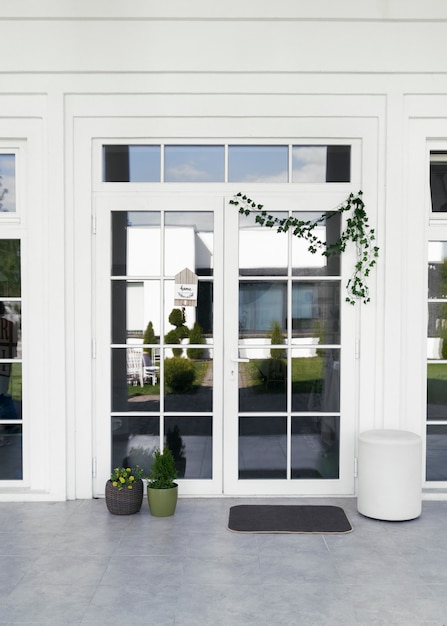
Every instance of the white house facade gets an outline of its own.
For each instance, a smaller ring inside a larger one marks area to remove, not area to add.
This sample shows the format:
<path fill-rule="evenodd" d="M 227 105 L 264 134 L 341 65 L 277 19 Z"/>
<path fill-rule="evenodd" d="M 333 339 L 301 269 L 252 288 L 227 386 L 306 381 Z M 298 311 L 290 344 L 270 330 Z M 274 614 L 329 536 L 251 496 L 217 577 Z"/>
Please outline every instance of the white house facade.
<path fill-rule="evenodd" d="M 406 429 L 423 437 L 424 497 L 442 498 L 447 488 L 447 328 L 447 41 L 447 8 L 442 0 L 328 1 L 277 0 L 154 2 L 0 0 L 0 501 L 57 500 L 102 497 L 112 466 L 138 464 L 148 469 L 154 448 L 168 444 L 176 455 L 181 495 L 356 496 L 358 434 L 374 428 Z M 321 240 L 335 241 L 349 218 L 334 212 L 360 191 L 380 255 L 368 278 L 370 302 L 348 303 L 345 290 L 358 258 L 354 244 L 336 258 L 311 253 L 303 239 L 261 226 L 232 202 L 237 193 L 244 194 L 280 220 L 291 216 L 304 222 L 322 218 L 315 232 Z"/>

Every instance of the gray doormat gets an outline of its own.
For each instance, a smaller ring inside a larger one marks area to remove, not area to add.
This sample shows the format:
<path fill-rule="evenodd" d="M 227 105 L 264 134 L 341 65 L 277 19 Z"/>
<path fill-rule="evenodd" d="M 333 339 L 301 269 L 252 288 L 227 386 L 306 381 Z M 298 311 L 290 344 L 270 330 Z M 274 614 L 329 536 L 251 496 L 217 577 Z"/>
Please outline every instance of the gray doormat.
<path fill-rule="evenodd" d="M 321 534 L 340 533 L 348 533 L 352 531 L 352 527 L 342 508 L 335 506 L 313 505 L 239 505 L 230 508 L 228 529 L 232 531 L 243 533 L 317 533 Z"/>

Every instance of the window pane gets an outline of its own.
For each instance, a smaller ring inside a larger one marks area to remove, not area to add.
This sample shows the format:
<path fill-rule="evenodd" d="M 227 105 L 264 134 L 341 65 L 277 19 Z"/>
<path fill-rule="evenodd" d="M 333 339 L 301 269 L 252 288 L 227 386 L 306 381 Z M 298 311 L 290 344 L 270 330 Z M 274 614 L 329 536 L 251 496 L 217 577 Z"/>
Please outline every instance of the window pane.
<path fill-rule="evenodd" d="M 0 300 L 0 359 L 12 359 L 21 358 L 22 351 L 21 344 L 21 303 L 18 301 L 12 301 Z"/>
<path fill-rule="evenodd" d="M 278 322 L 281 328 L 286 328 L 287 298 L 287 284 L 284 282 L 241 282 L 239 286 L 239 320 L 240 338 L 247 338 L 251 336 L 255 338 L 266 337 L 270 337 L 271 330 L 274 322 Z"/>
<path fill-rule="evenodd" d="M 184 145 L 186 146 L 174 145 L 167 145 L 165 148 L 165 171 L 164 176 L 165 182 L 224 182 L 224 174 L 225 168 L 224 164 L 225 154 L 224 146 Z"/>
<path fill-rule="evenodd" d="M 187 347 L 182 348 L 173 348 L 174 356 L 165 359 L 164 363 L 165 385 L 165 411 L 183 411 L 208 412 L 212 411 L 213 395 L 213 364 L 207 350 L 204 355 L 209 357 L 200 359 L 181 358 L 188 355 Z M 176 354 L 178 350 L 182 355 Z"/>
<path fill-rule="evenodd" d="M 15 164 L 15 154 L 0 154 L 0 212 L 16 212 L 16 187 Z"/>
<path fill-rule="evenodd" d="M 0 420 L 22 420 L 22 363 L 5 363 L 0 361 Z"/>
<path fill-rule="evenodd" d="M 319 281 L 294 282 L 292 289 L 292 331 L 293 343 L 300 343 L 300 340 L 317 344 L 340 344 L 340 286 L 339 282 Z"/>
<path fill-rule="evenodd" d="M 159 417 L 137 417 L 113 416 L 111 424 L 112 452 L 112 469 L 119 466 L 132 467 L 138 465 L 144 469 L 144 474 L 148 475 L 153 459 L 154 449 L 160 447 L 159 426 Z"/>
<path fill-rule="evenodd" d="M 287 439 L 287 421 L 285 417 L 239 417 L 239 479 L 285 479 L 287 475 L 286 459 Z"/>
<path fill-rule="evenodd" d="M 199 276 L 209 276 L 213 274 L 214 258 L 214 240 L 213 235 L 214 227 L 213 212 L 166 212 L 165 217 L 165 275 L 174 276 L 187 267 Z"/>
<path fill-rule="evenodd" d="M 180 417 L 165 417 L 165 442 L 172 452 L 174 457 L 178 478 L 193 479 L 212 479 L 212 417 Z"/>
<path fill-rule="evenodd" d="M 340 408 L 340 353 L 339 349 L 329 350 L 307 349 L 293 350 L 292 357 L 292 411 L 305 411 L 338 412 Z"/>
<path fill-rule="evenodd" d="M 427 420 L 447 420 L 447 364 L 443 363 L 428 363 L 427 368 Z"/>
<path fill-rule="evenodd" d="M 348 182 L 350 181 L 350 155 L 351 153 L 350 146 L 293 146 L 292 151 L 292 181 L 300 183 Z"/>
<path fill-rule="evenodd" d="M 428 304 L 427 357 L 429 359 L 438 359 L 447 360 L 447 301 L 443 303 L 435 302 L 429 302 Z"/>
<path fill-rule="evenodd" d="M 152 146 L 142 145 L 108 145 L 104 147 L 104 173 L 103 178 L 104 182 L 160 182 L 161 178 L 161 151 L 160 146 L 156 145 Z"/>
<path fill-rule="evenodd" d="M 296 276 L 336 276 L 340 275 L 340 255 L 327 257 L 322 255 L 323 248 L 318 250 L 315 254 L 308 251 L 309 243 L 299 237 L 292 235 L 292 274 Z M 329 214 L 310 212 L 294 212 L 293 217 L 298 220 L 305 222 L 309 221 L 314 222 L 325 215 L 330 215 L 331 217 L 324 220 L 314 230 L 315 235 L 321 242 L 333 243 L 337 241 L 340 235 L 340 231 L 341 217 L 339 213 L 334 214 L 329 212 Z"/>
<path fill-rule="evenodd" d="M 116 412 L 125 411 L 142 411 L 146 412 L 159 411 L 160 403 L 160 384 L 159 363 L 156 362 L 155 355 L 150 358 L 147 352 L 139 347 L 125 349 L 117 348 L 112 349 L 112 411 Z"/>
<path fill-rule="evenodd" d="M 427 425 L 426 455 L 426 479 L 429 481 L 447 481 L 447 465 L 445 461 L 447 457 L 447 425 Z"/>
<path fill-rule="evenodd" d="M 237 146 L 233 145 L 228 148 L 228 173 L 229 182 L 243 182 L 248 183 L 253 182 L 284 183 L 288 183 L 288 146 L 259 146 L 251 145 Z"/>
<path fill-rule="evenodd" d="M 22 426 L 18 424 L 0 424 L 0 445 L 1 449 L 0 462 L 0 480 L 22 480 Z"/>
<path fill-rule="evenodd" d="M 444 162 L 440 161 L 432 161 L 430 164 L 430 183 L 432 210 L 434 212 L 447 212 L 447 155 L 443 155 L 444 159 Z M 442 158 L 440 154 L 437 158 Z M 431 156 L 435 159 L 437 157 Z"/>
<path fill-rule="evenodd" d="M 143 343 L 143 337 L 150 321 L 151 321 L 154 334 L 158 337 L 160 333 L 160 302 L 161 286 L 159 280 L 132 281 L 114 280 L 112 284 L 112 343 L 117 344 L 134 343 Z M 154 339 L 149 343 L 155 343 Z"/>
<path fill-rule="evenodd" d="M 112 276 L 151 276 L 160 274 L 160 212 L 131 212 L 120 211 L 112 213 Z"/>
<path fill-rule="evenodd" d="M 239 412 L 282 411 L 287 410 L 287 361 L 285 348 L 271 348 L 270 340 L 265 348 L 247 349 L 242 350 L 244 358 L 250 358 L 248 363 L 243 362 L 239 364 Z"/>
<path fill-rule="evenodd" d="M 292 466 L 292 479 L 339 479 L 339 452 L 340 420 L 338 416 L 304 416 L 302 417 L 292 417 L 292 440 L 291 444 Z"/>
<path fill-rule="evenodd" d="M 21 293 L 21 275 L 20 240 L 10 239 L 0 239 L 0 257 L 1 261 L 0 268 L 0 297 L 20 297 Z"/>
<path fill-rule="evenodd" d="M 239 272 L 241 276 L 257 276 L 286 275 L 288 259 L 288 238 L 286 233 L 277 233 L 275 228 L 262 227 L 256 223 L 256 212 L 247 216 L 239 215 Z M 271 214 L 279 219 L 287 218 L 287 213 L 277 213 Z"/>
<path fill-rule="evenodd" d="M 447 242 L 443 241 L 430 241 L 428 244 L 428 298 L 443 298 L 447 299 Z"/>

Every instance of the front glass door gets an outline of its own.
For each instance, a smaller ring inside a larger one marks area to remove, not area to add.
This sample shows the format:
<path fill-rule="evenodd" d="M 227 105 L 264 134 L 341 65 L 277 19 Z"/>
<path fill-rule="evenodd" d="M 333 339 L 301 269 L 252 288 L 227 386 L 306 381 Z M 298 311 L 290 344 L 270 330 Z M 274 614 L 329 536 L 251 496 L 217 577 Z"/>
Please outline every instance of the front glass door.
<path fill-rule="evenodd" d="M 241 216 L 222 194 L 208 197 L 102 197 L 97 200 L 96 362 L 97 462 L 97 494 L 114 466 L 138 464 L 148 472 L 155 448 L 167 444 L 173 451 L 183 494 L 252 494 L 349 493 L 353 489 L 352 409 L 343 405 L 341 378 L 352 366 L 350 342 L 342 343 L 341 261 L 308 253 L 305 245 L 290 234 L 284 235 L 260 228 L 251 217 Z M 307 211 L 293 211 L 301 219 L 312 219 L 338 204 L 340 199 L 327 197 L 322 202 L 306 203 Z M 340 226 L 338 217 L 322 223 L 320 237 L 337 238 Z M 301 205 L 295 198 L 277 215 L 281 216 Z"/>

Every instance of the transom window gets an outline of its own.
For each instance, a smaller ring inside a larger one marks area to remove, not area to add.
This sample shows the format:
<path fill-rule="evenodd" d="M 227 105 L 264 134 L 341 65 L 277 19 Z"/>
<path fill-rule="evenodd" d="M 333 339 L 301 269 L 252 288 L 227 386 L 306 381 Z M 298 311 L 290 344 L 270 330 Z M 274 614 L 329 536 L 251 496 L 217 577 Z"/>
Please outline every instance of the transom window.
<path fill-rule="evenodd" d="M 103 182 L 128 182 L 205 183 L 228 182 L 259 183 L 342 183 L 351 181 L 351 147 L 347 145 L 185 145 L 166 144 L 141 145 L 103 145 Z"/>

